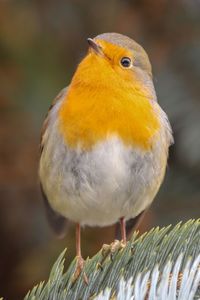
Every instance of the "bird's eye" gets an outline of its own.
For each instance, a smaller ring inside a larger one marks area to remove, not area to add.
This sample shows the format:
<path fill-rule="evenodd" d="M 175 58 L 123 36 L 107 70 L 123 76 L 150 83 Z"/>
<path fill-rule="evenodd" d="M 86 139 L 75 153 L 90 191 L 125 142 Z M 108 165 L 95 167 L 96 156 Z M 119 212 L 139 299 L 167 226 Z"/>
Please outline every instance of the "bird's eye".
<path fill-rule="evenodd" d="M 131 59 L 128 57 L 124 57 L 120 60 L 120 64 L 125 68 L 130 68 L 130 67 L 132 63 Z"/>

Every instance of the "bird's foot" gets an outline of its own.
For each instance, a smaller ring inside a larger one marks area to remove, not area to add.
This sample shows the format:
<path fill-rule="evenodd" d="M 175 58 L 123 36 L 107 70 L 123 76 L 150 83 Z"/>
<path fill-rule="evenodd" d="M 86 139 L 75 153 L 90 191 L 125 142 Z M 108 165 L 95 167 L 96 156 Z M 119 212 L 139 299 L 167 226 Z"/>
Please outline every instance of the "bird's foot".
<path fill-rule="evenodd" d="M 102 254 L 103 258 L 101 262 L 101 266 L 102 264 L 108 256 L 109 255 L 111 256 L 111 260 L 113 255 L 113 254 L 118 251 L 122 249 L 126 246 L 126 242 L 125 244 L 124 241 L 114 240 L 114 242 L 112 242 L 109 246 L 108 244 L 104 244 L 102 248 Z"/>
<path fill-rule="evenodd" d="M 82 256 L 77 256 L 76 268 L 73 275 L 72 280 L 73 283 L 75 283 L 75 282 L 79 277 L 82 272 L 83 271 L 83 277 L 84 281 L 88 286 L 89 280 L 88 282 L 88 278 L 86 274 L 83 270 L 84 267 L 84 262 L 85 264 L 84 258 L 83 260 Z"/>
<path fill-rule="evenodd" d="M 108 244 L 104 244 L 102 248 L 102 254 L 103 256 L 108 254 L 112 254 L 122 249 L 126 246 L 126 243 L 122 242 L 124 241 L 114 240 L 114 242 L 112 242 L 109 246 Z"/>

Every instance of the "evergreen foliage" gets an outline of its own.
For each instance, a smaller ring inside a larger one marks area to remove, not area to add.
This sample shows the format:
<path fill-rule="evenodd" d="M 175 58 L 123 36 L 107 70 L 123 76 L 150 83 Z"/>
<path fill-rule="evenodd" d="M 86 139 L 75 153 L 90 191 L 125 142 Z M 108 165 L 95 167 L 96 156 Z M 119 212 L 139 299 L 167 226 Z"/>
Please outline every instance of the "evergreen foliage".
<path fill-rule="evenodd" d="M 72 279 L 76 263 L 75 258 L 65 273 L 64 270 L 64 257 L 66 250 L 62 252 L 53 267 L 47 283 L 41 283 L 35 287 L 26 295 L 25 300 L 46 300 L 57 299 L 62 300 L 67 299 L 80 300 L 93 299 L 103 300 L 111 299 L 130 300 L 132 299 L 143 300 L 148 290 L 150 299 L 193 299 L 192 295 L 196 294 L 194 299 L 200 299 L 200 291 L 198 288 L 200 281 L 200 220 L 191 220 L 184 224 L 178 224 L 173 227 L 155 228 L 139 237 L 138 233 L 134 233 L 131 239 L 124 248 L 113 252 L 100 250 L 94 257 L 86 259 L 85 270 L 89 280 L 89 284 L 85 285 L 82 274 L 73 284 Z M 153 296 L 157 295 L 160 291 L 160 296 L 152 298 Z M 178 297 L 178 289 L 180 294 Z M 181 295 L 182 298 L 177 298 Z"/>

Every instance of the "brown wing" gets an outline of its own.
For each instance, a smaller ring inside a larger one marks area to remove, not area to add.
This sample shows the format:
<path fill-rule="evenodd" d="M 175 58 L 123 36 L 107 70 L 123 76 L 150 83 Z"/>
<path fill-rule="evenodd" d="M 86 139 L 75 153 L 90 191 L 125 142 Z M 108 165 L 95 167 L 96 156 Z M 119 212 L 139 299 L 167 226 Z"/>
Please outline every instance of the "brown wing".
<path fill-rule="evenodd" d="M 48 199 L 45 193 L 41 183 L 40 182 L 41 192 L 43 197 L 44 205 L 48 222 L 53 231 L 58 235 L 58 237 L 62 238 L 65 236 L 67 228 L 68 223 L 67 219 L 62 216 L 53 210 L 49 203 Z M 63 98 L 67 91 L 67 88 L 64 88 L 58 95 L 54 100 L 51 105 L 49 109 L 42 127 L 40 141 L 40 156 L 41 156 L 44 146 L 44 135 L 48 126 L 51 111 L 54 106 L 58 102 Z"/>
<path fill-rule="evenodd" d="M 44 144 L 43 137 L 48 126 L 49 120 L 49 118 L 51 111 L 53 108 L 57 103 L 58 102 L 63 98 L 67 91 L 67 87 L 63 89 L 60 92 L 53 101 L 48 111 L 42 126 L 40 138 L 40 156 L 43 150 Z"/>

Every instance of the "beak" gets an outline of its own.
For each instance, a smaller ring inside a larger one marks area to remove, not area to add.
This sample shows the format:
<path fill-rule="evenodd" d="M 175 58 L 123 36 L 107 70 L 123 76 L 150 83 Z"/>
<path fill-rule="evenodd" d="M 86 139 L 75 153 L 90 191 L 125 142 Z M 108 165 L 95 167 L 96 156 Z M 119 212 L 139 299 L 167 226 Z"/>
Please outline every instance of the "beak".
<path fill-rule="evenodd" d="M 98 44 L 91 38 L 88 38 L 87 41 L 89 45 L 89 47 L 93 50 L 94 50 L 95 53 L 99 55 L 103 55 L 102 47 Z"/>

